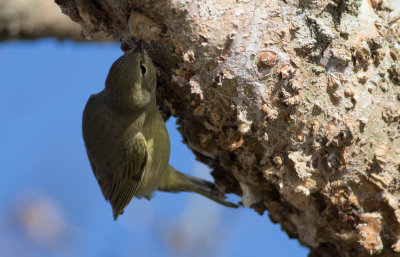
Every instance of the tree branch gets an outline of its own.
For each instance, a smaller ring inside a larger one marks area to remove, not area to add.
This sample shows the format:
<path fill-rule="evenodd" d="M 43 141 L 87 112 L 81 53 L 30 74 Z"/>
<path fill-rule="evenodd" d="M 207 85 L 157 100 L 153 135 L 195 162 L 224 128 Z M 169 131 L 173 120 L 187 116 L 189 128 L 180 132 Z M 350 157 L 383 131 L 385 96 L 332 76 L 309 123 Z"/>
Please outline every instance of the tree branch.
<path fill-rule="evenodd" d="M 33 39 L 47 37 L 53 37 L 59 39 L 72 39 L 76 41 L 86 40 L 82 35 L 81 30 L 79 25 L 71 21 L 71 19 L 61 13 L 60 8 L 53 2 L 46 0 L 17 0 L 13 1 L 5 0 L 0 0 L 0 40 L 8 40 Z M 108 38 L 102 33 L 94 35 L 92 39 L 98 41 L 109 41 L 113 38 Z"/>
<path fill-rule="evenodd" d="M 64 12 L 81 25 L 86 36 L 101 30 L 121 37 L 129 49 L 133 37 L 143 38 L 149 45 L 149 51 L 160 70 L 159 100 L 162 110 L 179 118 L 180 130 L 186 142 L 200 160 L 213 168 L 213 175 L 220 190 L 241 195 L 244 205 L 262 213 L 267 209 L 272 220 L 281 223 L 283 230 L 311 249 L 311 256 L 398 256 L 400 252 L 400 171 L 400 138 L 399 134 L 400 104 L 400 50 L 399 39 L 400 24 L 397 20 L 390 24 L 388 1 L 351 0 L 293 1 L 233 1 L 211 0 L 204 1 L 164 0 L 111 1 L 57 0 Z"/>

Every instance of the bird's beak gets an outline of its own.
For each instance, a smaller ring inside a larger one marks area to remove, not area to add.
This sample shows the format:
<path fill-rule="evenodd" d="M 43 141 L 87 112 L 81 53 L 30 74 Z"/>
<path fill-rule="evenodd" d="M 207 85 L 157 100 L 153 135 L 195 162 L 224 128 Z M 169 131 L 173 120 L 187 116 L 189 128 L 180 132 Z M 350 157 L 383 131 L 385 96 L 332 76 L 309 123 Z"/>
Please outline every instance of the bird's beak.
<path fill-rule="evenodd" d="M 142 61 L 144 61 L 145 51 L 144 44 L 143 40 L 139 40 L 135 49 L 134 52 L 142 54 L 141 55 Z"/>
<path fill-rule="evenodd" d="M 140 51 L 143 57 L 145 53 L 145 51 L 144 44 L 142 40 L 139 41 L 139 46 L 138 46 Z"/>
<path fill-rule="evenodd" d="M 144 53 L 144 45 L 143 40 L 138 40 L 137 44 L 136 45 L 136 49 L 135 47 L 134 52 L 139 53 L 145 54 Z"/>

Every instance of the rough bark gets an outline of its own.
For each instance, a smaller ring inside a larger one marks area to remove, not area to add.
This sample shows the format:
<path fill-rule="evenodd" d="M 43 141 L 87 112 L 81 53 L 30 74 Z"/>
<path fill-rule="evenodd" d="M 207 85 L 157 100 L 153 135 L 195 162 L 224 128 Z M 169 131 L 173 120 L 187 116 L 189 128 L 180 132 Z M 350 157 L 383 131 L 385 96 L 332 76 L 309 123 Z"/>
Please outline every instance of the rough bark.
<path fill-rule="evenodd" d="M 260 215 L 267 209 L 272 220 L 281 224 L 284 231 L 311 249 L 311 256 L 398 256 L 400 252 L 400 139 L 399 135 L 400 103 L 400 46 L 399 42 L 400 22 L 389 19 L 389 3 L 385 0 L 308 0 L 266 1 L 258 0 L 234 1 L 212 0 L 189 1 L 183 0 L 92 1 L 78 0 L 57 0 L 63 11 L 82 26 L 85 34 L 89 36 L 100 30 L 119 36 L 125 40 L 124 48 L 132 47 L 133 37 L 144 39 L 159 70 L 159 104 L 164 113 L 179 117 L 180 130 L 187 144 L 201 161 L 210 166 L 217 185 L 223 192 L 241 195 L 244 206 L 254 208 Z"/>
<path fill-rule="evenodd" d="M 60 9 L 54 2 L 47 0 L 0 0 L 0 40 L 36 39 L 46 37 L 53 37 L 59 39 L 72 39 L 76 41 L 81 41 L 86 39 L 82 36 L 81 30 L 79 25 L 73 22 L 67 17 L 61 13 Z M 92 40 L 103 41 L 109 41 L 113 38 L 107 38 L 102 32 L 93 36 Z"/>

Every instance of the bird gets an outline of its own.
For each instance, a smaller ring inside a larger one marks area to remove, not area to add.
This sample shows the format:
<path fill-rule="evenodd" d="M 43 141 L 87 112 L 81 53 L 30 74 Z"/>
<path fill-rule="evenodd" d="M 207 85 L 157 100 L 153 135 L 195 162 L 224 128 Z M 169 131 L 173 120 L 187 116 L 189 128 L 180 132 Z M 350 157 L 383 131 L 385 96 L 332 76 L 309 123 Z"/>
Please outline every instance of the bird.
<path fill-rule="evenodd" d="M 135 48 L 128 51 L 112 64 L 105 82 L 105 87 L 101 92 L 91 95 L 85 106 L 82 119 L 82 134 L 90 165 L 104 197 L 111 205 L 115 221 L 122 213 L 133 197 L 150 199 L 155 191 L 178 192 L 195 192 L 227 207 L 238 208 L 236 204 L 226 201 L 224 196 L 211 182 L 182 173 L 169 164 L 170 148 L 169 137 L 164 120 L 157 107 L 156 100 L 156 86 L 157 82 L 156 69 L 144 46 L 142 41 Z"/>

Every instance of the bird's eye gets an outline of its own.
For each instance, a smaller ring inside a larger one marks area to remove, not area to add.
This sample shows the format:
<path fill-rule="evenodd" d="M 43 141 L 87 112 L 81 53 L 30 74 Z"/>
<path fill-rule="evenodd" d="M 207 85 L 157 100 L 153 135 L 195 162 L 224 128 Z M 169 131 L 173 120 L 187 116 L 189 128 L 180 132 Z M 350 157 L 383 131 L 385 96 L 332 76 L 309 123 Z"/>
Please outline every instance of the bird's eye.
<path fill-rule="evenodd" d="M 141 70 L 142 75 L 145 75 L 147 71 L 147 69 L 145 65 L 141 64 L 140 68 Z"/>

